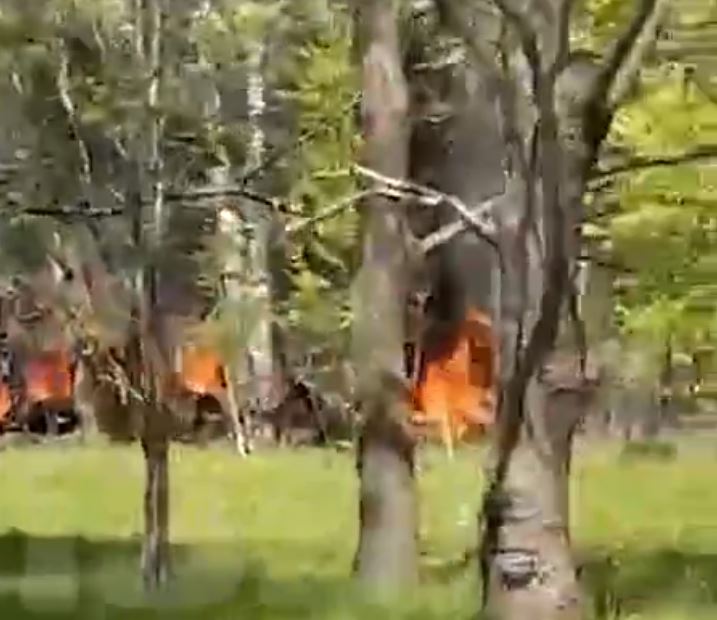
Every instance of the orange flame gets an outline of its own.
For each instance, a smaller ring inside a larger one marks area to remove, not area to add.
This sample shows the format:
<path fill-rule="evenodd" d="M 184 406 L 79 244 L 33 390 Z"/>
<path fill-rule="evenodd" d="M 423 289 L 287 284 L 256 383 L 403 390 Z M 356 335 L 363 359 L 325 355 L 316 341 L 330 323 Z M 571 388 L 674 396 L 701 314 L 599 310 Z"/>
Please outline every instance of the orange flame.
<path fill-rule="evenodd" d="M 27 396 L 30 403 L 37 403 L 70 399 L 72 395 L 72 377 L 69 357 L 65 351 L 48 351 L 29 359 L 24 368 L 24 374 Z"/>
<path fill-rule="evenodd" d="M 420 417 L 430 423 L 447 424 L 453 439 L 463 439 L 469 432 L 482 434 L 482 430 L 494 421 L 494 365 L 491 322 L 488 316 L 471 308 L 459 329 L 453 346 L 438 354 L 426 350 L 426 361 L 413 392 L 414 405 Z"/>
<path fill-rule="evenodd" d="M 4 382 L 0 382 L 0 422 L 7 418 L 11 410 L 12 404 L 10 389 L 8 385 Z"/>
<path fill-rule="evenodd" d="M 195 394 L 200 395 L 215 394 L 223 390 L 223 365 L 217 354 L 207 347 L 189 346 L 182 349 L 182 361 L 180 373 L 182 387 Z"/>

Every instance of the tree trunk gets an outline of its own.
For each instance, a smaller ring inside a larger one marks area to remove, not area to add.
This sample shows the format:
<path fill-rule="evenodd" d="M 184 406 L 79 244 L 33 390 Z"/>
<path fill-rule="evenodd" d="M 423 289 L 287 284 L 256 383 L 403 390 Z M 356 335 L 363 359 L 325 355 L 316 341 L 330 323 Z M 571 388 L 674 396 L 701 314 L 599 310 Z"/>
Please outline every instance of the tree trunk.
<path fill-rule="evenodd" d="M 78 357 L 75 367 L 73 381 L 73 389 L 74 407 L 80 419 L 80 426 L 81 436 L 84 441 L 95 439 L 99 433 L 95 409 L 94 397 L 95 395 L 95 381 L 88 366 L 88 361 L 84 360 L 81 353 Z"/>
<path fill-rule="evenodd" d="M 484 601 L 492 616 L 504 620 L 580 618 L 582 614 L 579 591 L 570 554 L 568 530 L 568 481 L 571 438 L 583 407 L 584 380 L 567 382 L 547 364 L 555 349 L 565 301 L 575 294 L 575 269 L 582 240 L 583 196 L 601 144 L 607 134 L 617 104 L 623 100 L 669 4 L 666 0 L 641 2 L 629 24 L 600 61 L 572 49 L 570 37 L 573 2 L 566 0 L 550 1 L 551 19 L 537 21 L 533 2 L 495 1 L 499 16 L 494 38 L 489 37 L 489 13 L 478 16 L 469 3 L 454 0 L 435 0 L 445 24 L 463 38 L 472 61 L 485 68 L 486 81 L 495 83 L 496 99 L 486 98 L 485 107 L 495 111 L 505 147 L 494 154 L 505 162 L 506 191 L 500 206 L 493 214 L 501 254 L 500 319 L 501 389 L 495 451 L 485 498 L 481 562 L 484 576 Z"/>
<path fill-rule="evenodd" d="M 145 587 L 149 591 L 154 591 L 165 583 L 169 574 L 169 515 L 168 440 L 164 437 L 150 438 L 146 436 L 141 440 L 145 464 L 144 521 L 145 527 L 142 551 L 142 574 Z"/>
<path fill-rule="evenodd" d="M 223 368 L 227 384 L 226 392 L 221 400 L 222 411 L 228 420 L 237 453 L 241 456 L 247 456 L 251 449 L 249 433 L 242 419 L 242 411 L 247 409 L 248 400 L 244 386 L 248 384 L 249 370 L 246 362 L 248 342 L 233 342 L 230 359 L 226 359 Z M 226 246 L 223 257 L 222 294 L 233 304 L 239 304 L 245 295 L 241 281 L 246 270 L 246 242 L 242 232 L 240 219 L 232 205 L 226 204 L 228 198 L 220 197 L 218 206 L 218 231 L 225 238 Z M 231 161 L 224 145 L 218 144 L 215 152 L 222 164 L 209 170 L 208 174 L 211 185 L 218 188 L 228 187 L 231 183 Z M 207 119 L 219 118 L 222 113 L 222 97 L 212 76 L 205 85 L 206 100 L 204 106 L 204 113 Z M 200 55 L 199 62 L 207 74 L 211 75 L 212 68 L 209 62 Z M 207 17 L 201 13 L 212 8 L 208 2 L 200 11 L 198 17 Z"/>
<path fill-rule="evenodd" d="M 354 565 L 357 575 L 362 582 L 377 590 L 382 587 L 399 587 L 413 584 L 417 579 L 418 553 L 417 533 L 418 529 L 417 506 L 414 474 L 413 445 L 406 437 L 404 426 L 386 418 L 405 416 L 407 412 L 401 406 L 398 411 L 392 412 L 381 410 L 366 412 L 368 419 L 359 442 L 360 504 L 360 537 Z M 374 406 L 381 409 L 387 406 L 385 402 L 379 402 Z"/>
<path fill-rule="evenodd" d="M 271 310 L 271 273 L 269 267 L 269 253 L 268 249 L 272 214 L 267 212 L 267 208 L 248 201 L 244 206 L 245 216 L 251 230 L 247 240 L 249 277 L 252 294 L 257 304 L 257 321 L 250 335 L 249 349 L 252 383 L 252 398 L 257 405 L 260 411 L 267 411 L 277 404 L 273 396 L 274 361 Z M 256 43 L 250 54 L 249 63 L 247 93 L 247 104 L 251 139 L 248 156 L 248 167 L 250 172 L 261 170 L 264 158 L 265 136 L 262 121 L 265 105 L 266 87 L 263 72 L 265 44 L 261 40 Z"/>
<path fill-rule="evenodd" d="M 232 433 L 237 453 L 241 456 L 247 456 L 251 449 L 248 430 L 246 427 L 246 421 L 242 415 L 239 394 L 238 396 L 239 382 L 237 374 L 230 365 L 225 365 L 225 375 L 227 379 L 226 398 L 222 400 L 222 408 L 227 414 L 231 425 Z"/>
<path fill-rule="evenodd" d="M 167 341 L 161 329 L 164 325 L 159 295 L 159 272 L 151 263 L 142 265 L 136 274 L 132 315 L 133 320 L 127 350 L 129 376 L 132 386 L 141 394 L 143 402 L 133 403 L 142 421 L 141 441 L 146 468 L 144 502 L 145 527 L 141 563 L 142 576 L 147 592 L 156 590 L 167 581 L 169 570 L 169 518 L 168 451 L 171 427 L 170 412 L 164 405 L 164 385 L 169 364 Z M 164 116 L 152 113 L 146 117 L 146 135 L 133 137 L 133 168 L 129 178 L 129 204 L 132 208 L 132 237 L 136 248 L 155 252 L 161 247 L 165 219 L 163 173 L 164 163 L 162 147 Z M 151 76 L 146 96 L 146 110 L 159 109 L 162 81 L 162 34 L 166 16 L 164 0 L 148 0 L 135 6 L 138 29 L 135 43 L 138 63 Z M 142 198 L 143 185 L 149 187 L 151 198 L 151 212 L 146 214 Z M 151 224 L 145 228 L 143 224 L 145 215 Z"/>
<path fill-rule="evenodd" d="M 592 394 L 592 386 L 584 381 L 575 364 L 572 376 L 569 367 L 552 367 L 529 385 L 526 397 L 526 424 L 508 463 L 501 486 L 495 487 L 486 499 L 483 547 L 486 591 L 490 591 L 487 610 L 490 617 L 505 619 L 532 618 L 536 620 L 577 619 L 582 617 L 581 595 L 570 547 L 569 522 L 569 484 L 573 434 L 586 408 L 587 400 Z"/>
<path fill-rule="evenodd" d="M 487 586 L 492 595 L 488 598 L 487 617 L 505 620 L 532 618 L 536 620 L 581 619 L 581 606 L 579 590 L 570 552 L 568 529 L 561 515 L 567 500 L 567 474 L 559 475 L 556 466 L 549 463 L 532 442 L 526 441 L 517 447 L 511 460 L 501 495 L 510 506 L 504 508 L 500 523 L 492 535 L 498 538 L 501 550 L 497 552 L 487 571 Z"/>
<path fill-rule="evenodd" d="M 676 410 L 674 399 L 674 387 L 675 383 L 674 378 L 673 354 L 672 337 L 668 336 L 665 343 L 663 366 L 660 378 L 659 403 L 660 415 L 660 421 L 670 429 L 674 429 L 677 427 Z"/>
<path fill-rule="evenodd" d="M 356 313 L 354 341 L 363 424 L 359 437 L 357 467 L 360 478 L 360 533 L 354 568 L 358 579 L 373 590 L 398 588 L 416 583 L 418 575 L 417 515 L 413 452 L 415 447 L 407 429 L 408 416 L 405 372 L 403 354 L 405 327 L 406 223 L 402 205 L 383 198 L 373 197 L 364 203 L 365 223 L 364 262 L 357 281 L 359 298 Z M 363 67 L 362 125 L 365 142 L 364 164 L 380 173 L 399 178 L 407 175 L 409 130 L 407 114 L 407 89 L 402 70 L 397 31 L 397 3 L 384 0 L 365 0 L 355 4 L 358 47 Z"/>

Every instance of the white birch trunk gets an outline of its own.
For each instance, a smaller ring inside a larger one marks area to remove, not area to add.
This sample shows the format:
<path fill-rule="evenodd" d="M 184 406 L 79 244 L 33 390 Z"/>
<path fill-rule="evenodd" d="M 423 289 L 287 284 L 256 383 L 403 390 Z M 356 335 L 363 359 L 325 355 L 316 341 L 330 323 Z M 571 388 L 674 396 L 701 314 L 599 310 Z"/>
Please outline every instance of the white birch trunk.
<path fill-rule="evenodd" d="M 249 349 L 253 384 L 252 395 L 261 410 L 267 410 L 272 404 L 273 363 L 270 276 L 268 260 L 268 247 L 271 214 L 266 211 L 266 207 L 247 201 L 246 208 L 247 222 L 251 229 L 251 234 L 248 241 L 249 279 L 257 311 L 257 318 L 249 339 Z M 249 64 L 247 97 L 249 122 L 251 129 L 251 140 L 247 164 L 249 170 L 256 170 L 261 166 L 264 156 L 265 135 L 261 124 L 265 105 L 265 83 L 262 71 L 262 63 L 266 46 L 260 41 L 255 47 L 250 57 Z"/>
<path fill-rule="evenodd" d="M 217 228 L 226 243 L 222 271 L 222 293 L 229 302 L 232 307 L 239 307 L 242 299 L 246 293 L 242 289 L 242 282 L 246 267 L 246 243 L 243 233 L 241 219 L 229 205 L 225 204 L 217 213 Z M 229 419 L 232 436 L 238 454 L 242 456 L 248 455 L 250 447 L 246 426 L 242 424 L 242 411 L 246 409 L 248 399 L 245 392 L 249 374 L 246 346 L 246 342 L 235 342 L 232 347 L 233 351 L 229 358 L 224 360 L 224 368 L 227 384 L 226 398 L 222 401 L 222 408 Z M 201 56 L 198 63 L 209 78 L 207 87 L 210 93 L 204 107 L 205 118 L 211 119 L 220 114 L 222 105 L 221 97 L 211 74 L 212 67 Z M 217 155 L 223 164 L 208 171 L 210 186 L 217 188 L 228 187 L 231 183 L 231 165 L 228 155 L 220 144 Z M 198 12 L 197 17 L 205 17 L 211 10 L 211 2 L 205 1 Z M 243 317 L 232 317 L 233 320 L 242 321 Z M 225 197 L 218 200 L 225 201 Z"/>

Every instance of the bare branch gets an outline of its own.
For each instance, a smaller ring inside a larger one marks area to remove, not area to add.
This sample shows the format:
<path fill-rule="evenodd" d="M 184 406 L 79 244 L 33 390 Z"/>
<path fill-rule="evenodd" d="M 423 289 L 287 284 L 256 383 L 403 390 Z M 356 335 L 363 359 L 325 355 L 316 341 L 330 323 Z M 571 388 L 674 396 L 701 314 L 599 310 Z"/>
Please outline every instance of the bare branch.
<path fill-rule="evenodd" d="M 685 153 L 676 156 L 654 157 L 643 157 L 631 159 L 625 163 L 606 169 L 598 169 L 593 172 L 591 176 L 593 180 L 609 178 L 613 176 L 651 168 L 674 166 L 707 160 L 717 159 L 717 145 L 706 145 Z"/>
<path fill-rule="evenodd" d="M 248 189 L 242 185 L 236 185 L 232 186 L 212 186 L 182 191 L 165 192 L 164 199 L 169 202 L 192 201 L 198 201 L 206 199 L 240 197 L 249 199 L 274 209 L 280 210 L 286 203 L 277 198 L 265 195 Z"/>
<path fill-rule="evenodd" d="M 364 167 L 357 165 L 353 168 L 361 175 L 372 180 L 376 183 L 384 186 L 387 190 L 395 195 L 405 194 L 416 198 L 423 204 L 427 206 L 437 206 L 441 204 L 446 204 L 453 208 L 467 223 L 474 232 L 493 246 L 497 245 L 495 238 L 496 231 L 488 210 L 471 211 L 458 197 L 448 194 L 405 180 L 391 178 Z"/>
<path fill-rule="evenodd" d="M 655 45 L 658 34 L 667 14 L 670 3 L 666 0 L 657 0 L 655 7 L 652 14 L 643 25 L 639 38 L 632 46 L 620 69 L 615 76 L 611 88 L 607 93 L 609 107 L 615 108 L 623 101 L 630 91 L 631 87 L 639 73 L 640 68 L 649 50 Z"/>
<path fill-rule="evenodd" d="M 20 213 L 35 216 L 46 216 L 58 218 L 98 218 L 122 216 L 126 213 L 123 209 L 107 207 L 108 208 L 96 207 L 88 208 L 80 206 L 64 206 L 55 208 L 37 208 L 23 209 Z"/>
<path fill-rule="evenodd" d="M 419 242 L 419 247 L 423 254 L 427 254 L 450 241 L 465 231 L 469 230 L 469 225 L 462 219 L 444 226 L 422 238 Z M 487 200 L 471 210 L 474 217 L 487 220 L 491 215 L 495 207 L 503 196 L 501 195 Z"/>
<path fill-rule="evenodd" d="M 359 201 L 367 197 L 376 195 L 376 190 L 366 190 L 352 195 L 336 203 L 331 205 L 314 216 L 310 218 L 288 225 L 286 229 L 286 233 L 296 233 L 312 227 L 318 223 L 336 216 L 350 208 Z"/>
<path fill-rule="evenodd" d="M 570 52 L 570 21 L 573 7 L 575 6 L 576 0 L 562 0 L 558 13 L 557 35 L 558 37 L 558 48 L 556 53 L 554 70 L 558 70 L 567 63 Z"/>
<path fill-rule="evenodd" d="M 640 4 L 633 19 L 621 37 L 616 41 L 611 53 L 606 60 L 593 88 L 592 99 L 597 102 L 605 102 L 609 107 L 618 102 L 631 82 L 641 63 L 645 52 L 652 43 L 669 5 L 669 0 L 639 0 Z"/>
<path fill-rule="evenodd" d="M 91 161 L 88 148 L 81 136 L 79 122 L 77 116 L 77 111 L 70 92 L 71 88 L 69 74 L 69 55 L 64 40 L 60 40 L 59 48 L 60 62 L 56 78 L 56 85 L 62 106 L 76 142 L 80 161 L 80 180 L 87 199 L 89 199 L 92 182 Z"/>

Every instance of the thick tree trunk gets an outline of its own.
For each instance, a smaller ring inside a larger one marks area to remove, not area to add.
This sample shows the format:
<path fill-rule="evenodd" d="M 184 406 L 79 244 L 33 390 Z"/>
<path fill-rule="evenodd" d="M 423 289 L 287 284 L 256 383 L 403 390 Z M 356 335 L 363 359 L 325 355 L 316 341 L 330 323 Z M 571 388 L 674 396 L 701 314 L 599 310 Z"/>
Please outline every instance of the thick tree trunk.
<path fill-rule="evenodd" d="M 585 410 L 592 388 L 578 373 L 576 364 L 574 375 L 564 367 L 555 372 L 548 372 L 530 383 L 526 397 L 526 424 L 508 463 L 500 486 L 496 486 L 486 498 L 483 546 L 486 592 L 490 592 L 487 609 L 490 618 L 509 620 L 531 617 L 536 620 L 577 619 L 582 617 L 581 595 L 570 547 L 569 522 L 569 483 L 573 433 Z"/>
<path fill-rule="evenodd" d="M 417 578 L 417 538 L 418 526 L 413 455 L 413 445 L 407 438 L 402 424 L 391 419 L 406 415 L 405 409 L 393 412 L 379 410 L 367 412 L 368 422 L 360 439 L 359 465 L 360 482 L 360 538 L 355 560 L 355 569 L 360 580 L 374 588 L 411 585 Z M 385 402 L 379 402 L 374 406 L 381 408 L 388 406 Z"/>
<path fill-rule="evenodd" d="M 146 437 L 141 440 L 145 464 L 144 519 L 145 526 L 142 550 L 142 574 L 145 587 L 148 591 L 156 590 L 167 581 L 169 573 L 169 496 L 168 453 L 169 443 L 165 437 L 151 438 Z"/>
<path fill-rule="evenodd" d="M 354 566 L 358 579 L 375 590 L 400 588 L 417 582 L 418 573 L 417 514 L 412 439 L 407 430 L 408 414 L 404 361 L 406 261 L 405 216 L 402 205 L 375 196 L 364 203 L 365 222 L 364 263 L 358 279 L 359 304 L 356 309 L 355 340 L 360 398 L 363 420 L 358 449 L 358 470 L 360 478 L 360 536 Z M 365 0 L 355 4 L 358 45 L 363 67 L 362 125 L 365 140 L 364 163 L 376 171 L 393 177 L 404 178 L 408 170 L 409 125 L 407 115 L 407 89 L 402 70 L 397 31 L 397 1 Z"/>
<path fill-rule="evenodd" d="M 501 549 L 495 556 L 488 569 L 488 587 L 491 593 L 487 610 L 490 618 L 505 620 L 532 618 L 536 620 L 573 619 L 581 618 L 580 596 L 570 551 L 568 530 L 561 515 L 567 500 L 567 476 L 559 476 L 554 468 L 530 441 L 526 441 L 516 449 L 510 463 L 502 495 L 511 506 L 504 509 L 501 522 L 491 535 L 498 538 Z"/>

